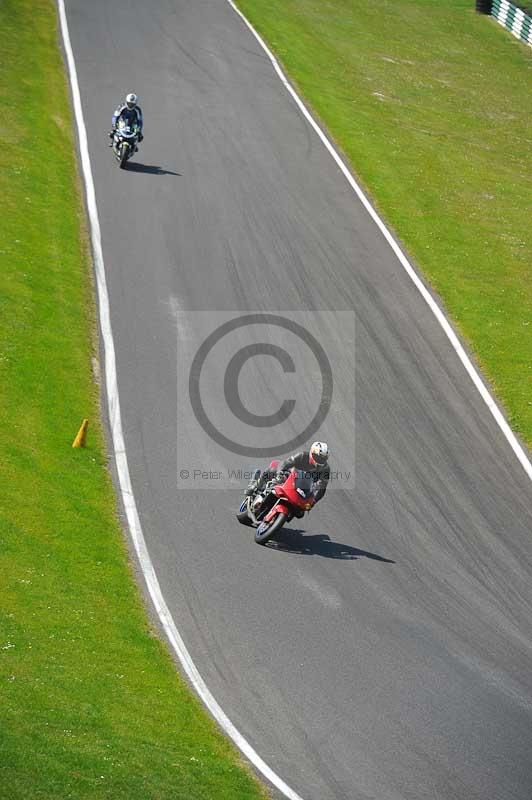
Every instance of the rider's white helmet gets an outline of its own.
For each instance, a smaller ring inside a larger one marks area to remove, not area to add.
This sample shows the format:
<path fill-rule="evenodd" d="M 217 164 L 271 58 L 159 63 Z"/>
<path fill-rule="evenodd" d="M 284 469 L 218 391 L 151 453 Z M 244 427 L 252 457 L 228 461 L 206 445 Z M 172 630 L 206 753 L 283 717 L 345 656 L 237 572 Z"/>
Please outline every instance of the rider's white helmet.
<path fill-rule="evenodd" d="M 126 104 L 129 109 L 133 109 L 136 105 L 138 100 L 137 95 L 133 93 L 129 93 L 126 97 Z"/>
<path fill-rule="evenodd" d="M 312 465 L 324 467 L 327 464 L 329 456 L 329 449 L 326 443 L 317 441 L 312 444 L 309 451 L 309 460 Z"/>

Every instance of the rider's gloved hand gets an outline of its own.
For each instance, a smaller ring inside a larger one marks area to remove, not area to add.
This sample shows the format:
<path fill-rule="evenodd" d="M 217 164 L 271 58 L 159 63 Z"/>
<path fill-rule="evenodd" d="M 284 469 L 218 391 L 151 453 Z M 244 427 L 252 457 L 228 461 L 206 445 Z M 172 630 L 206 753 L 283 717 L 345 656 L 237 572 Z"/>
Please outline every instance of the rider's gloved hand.
<path fill-rule="evenodd" d="M 142 142 L 144 137 L 142 133 L 139 133 L 138 136 L 138 141 L 141 142 Z"/>

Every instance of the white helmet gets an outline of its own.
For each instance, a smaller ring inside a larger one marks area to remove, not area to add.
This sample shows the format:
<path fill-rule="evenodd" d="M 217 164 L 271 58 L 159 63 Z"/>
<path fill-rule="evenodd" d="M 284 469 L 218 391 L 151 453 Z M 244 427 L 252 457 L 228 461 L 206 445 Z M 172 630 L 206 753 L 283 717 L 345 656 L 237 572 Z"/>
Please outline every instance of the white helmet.
<path fill-rule="evenodd" d="M 138 100 L 137 95 L 133 93 L 129 93 L 126 97 L 125 101 L 127 106 L 129 109 L 133 109 L 136 105 Z"/>
<path fill-rule="evenodd" d="M 327 464 L 329 455 L 329 449 L 326 443 L 317 441 L 311 445 L 309 453 L 309 460 L 312 465 L 324 467 Z"/>

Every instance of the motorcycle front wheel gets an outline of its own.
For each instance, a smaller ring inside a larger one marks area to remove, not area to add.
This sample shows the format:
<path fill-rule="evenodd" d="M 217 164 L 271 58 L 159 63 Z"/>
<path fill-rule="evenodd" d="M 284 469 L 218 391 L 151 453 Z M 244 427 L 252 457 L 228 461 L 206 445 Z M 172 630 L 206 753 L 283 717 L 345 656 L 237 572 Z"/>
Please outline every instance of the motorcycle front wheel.
<path fill-rule="evenodd" d="M 265 544 L 275 533 L 281 529 L 287 520 L 287 513 L 278 513 L 271 522 L 261 522 L 255 532 L 255 542 L 259 544 Z"/>
<path fill-rule="evenodd" d="M 120 150 L 120 168 L 124 169 L 127 161 L 129 147 L 127 143 L 122 143 Z"/>

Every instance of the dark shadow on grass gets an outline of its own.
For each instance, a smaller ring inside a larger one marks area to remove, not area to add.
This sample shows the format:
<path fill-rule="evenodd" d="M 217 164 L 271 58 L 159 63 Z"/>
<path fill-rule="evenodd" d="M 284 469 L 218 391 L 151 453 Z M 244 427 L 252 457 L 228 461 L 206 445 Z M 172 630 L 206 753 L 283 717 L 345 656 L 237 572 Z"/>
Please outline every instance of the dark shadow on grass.
<path fill-rule="evenodd" d="M 334 541 L 326 534 L 315 534 L 305 535 L 303 530 L 284 528 L 271 540 L 264 546 L 284 552 L 289 552 L 307 555 L 314 555 L 328 558 L 346 560 L 356 560 L 362 557 L 386 563 L 395 564 L 396 562 L 374 553 Z"/>
<path fill-rule="evenodd" d="M 159 166 L 152 165 L 148 165 L 137 162 L 133 162 L 129 161 L 126 168 L 128 172 L 129 171 L 151 174 L 158 175 L 168 175 L 181 176 L 181 174 L 173 171 L 167 170 Z"/>

